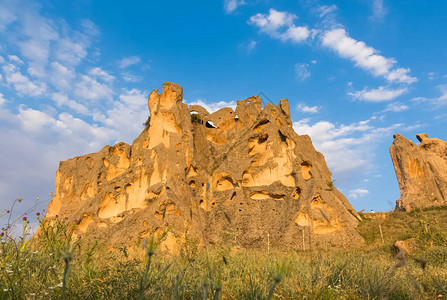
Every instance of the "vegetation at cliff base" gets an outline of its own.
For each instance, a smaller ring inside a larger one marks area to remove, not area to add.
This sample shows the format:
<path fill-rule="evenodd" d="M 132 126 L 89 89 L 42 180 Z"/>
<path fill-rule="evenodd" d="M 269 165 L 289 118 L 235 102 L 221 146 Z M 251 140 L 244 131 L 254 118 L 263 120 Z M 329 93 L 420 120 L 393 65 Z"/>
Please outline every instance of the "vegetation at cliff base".
<path fill-rule="evenodd" d="M 11 221 L 11 211 L 5 210 L 0 215 L 1 224 L 8 222 L 1 232 L 0 257 L 0 299 L 444 299 L 447 295 L 447 227 L 447 208 L 407 213 L 389 213 L 363 214 L 358 230 L 366 238 L 363 249 L 345 249 L 341 248 L 300 250 L 284 252 L 280 249 L 249 251 L 233 248 L 224 244 L 212 249 L 198 248 L 199 241 L 190 241 L 179 246 L 176 254 L 165 253 L 159 245 L 170 230 L 169 226 L 157 239 L 153 237 L 137 245 L 111 250 L 98 241 L 83 244 L 83 237 L 76 237 L 74 227 L 63 218 L 58 217 L 49 222 L 44 221 L 43 212 L 32 213 L 41 226 L 32 238 L 29 225 L 31 213 Z M 398 239 L 414 241 L 410 254 L 405 256 L 393 246 Z M 21 228 L 21 233 L 15 236 L 11 235 L 11 227 Z"/>

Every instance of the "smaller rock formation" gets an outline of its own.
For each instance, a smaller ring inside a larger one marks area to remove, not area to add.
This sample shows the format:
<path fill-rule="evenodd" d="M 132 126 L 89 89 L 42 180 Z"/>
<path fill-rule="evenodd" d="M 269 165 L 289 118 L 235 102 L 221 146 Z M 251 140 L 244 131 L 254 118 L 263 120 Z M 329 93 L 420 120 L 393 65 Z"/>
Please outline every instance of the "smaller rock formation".
<path fill-rule="evenodd" d="M 394 245 L 399 251 L 403 251 L 404 255 L 408 255 L 414 253 L 417 247 L 416 239 L 415 238 L 411 238 L 409 239 L 403 240 L 399 240 L 394 243 Z"/>
<path fill-rule="evenodd" d="M 447 142 L 441 140 L 437 138 L 428 138 L 428 134 L 420 134 L 415 135 L 421 144 L 418 146 L 399 134 L 395 134 L 393 143 L 390 148 L 390 152 L 394 166 L 401 193 L 401 198 L 396 201 L 396 209 L 407 211 L 417 208 L 422 208 L 447 205 Z"/>

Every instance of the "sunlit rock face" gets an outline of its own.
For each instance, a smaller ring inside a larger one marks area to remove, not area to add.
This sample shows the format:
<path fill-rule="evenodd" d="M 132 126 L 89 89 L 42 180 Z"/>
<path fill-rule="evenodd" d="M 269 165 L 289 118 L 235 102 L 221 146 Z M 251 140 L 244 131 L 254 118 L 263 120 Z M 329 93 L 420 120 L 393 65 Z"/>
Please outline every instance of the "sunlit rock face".
<path fill-rule="evenodd" d="M 76 234 L 88 239 L 98 237 L 113 247 L 137 244 L 138 240 L 163 233 L 166 228 L 171 228 L 162 246 L 173 252 L 186 238 L 197 240 L 200 245 L 224 243 L 228 245 L 249 248 L 307 248 L 311 246 L 351 245 L 363 241 L 355 229 L 358 222 L 358 215 L 348 201 L 331 183 L 331 174 L 326 165 L 323 155 L 316 151 L 307 135 L 299 136 L 293 131 L 288 100 L 283 98 L 278 106 L 268 103 L 264 108 L 260 98 L 256 96 L 237 102 L 237 109 L 225 108 L 210 114 L 201 106 L 183 104 L 183 89 L 175 83 L 163 83 L 163 93 L 154 90 L 149 97 L 150 124 L 131 145 L 123 143 L 104 147 L 101 151 L 61 162 L 56 179 L 56 195 L 50 204 L 46 218 L 67 217 L 69 222 L 78 223 Z"/>
<path fill-rule="evenodd" d="M 419 134 L 416 136 L 420 143 L 419 146 L 399 134 L 395 134 L 393 143 L 390 148 L 390 152 L 396 173 L 401 193 L 401 197 L 396 204 L 396 209 L 409 211 L 416 208 L 422 208 L 447 205 L 447 143 L 437 138 L 428 138 L 428 134 Z"/>

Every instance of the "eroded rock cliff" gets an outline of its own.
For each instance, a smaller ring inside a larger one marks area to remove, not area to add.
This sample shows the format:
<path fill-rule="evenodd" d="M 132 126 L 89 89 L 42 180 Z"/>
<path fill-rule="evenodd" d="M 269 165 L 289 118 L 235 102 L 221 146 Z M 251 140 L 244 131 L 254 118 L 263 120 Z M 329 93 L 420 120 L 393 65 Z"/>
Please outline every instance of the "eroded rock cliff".
<path fill-rule="evenodd" d="M 396 209 L 408 211 L 417 208 L 422 208 L 447 205 L 447 143 L 437 138 L 428 138 L 428 134 L 419 134 L 416 136 L 420 143 L 418 146 L 406 138 L 399 134 L 395 134 L 393 143 L 390 148 L 390 153 L 394 166 L 401 193 L 401 197 L 396 203 Z"/>
<path fill-rule="evenodd" d="M 56 196 L 50 203 L 46 218 L 67 217 L 69 222 L 78 223 L 76 234 L 89 238 L 98 237 L 115 248 L 123 244 L 132 245 L 139 239 L 159 234 L 170 228 L 162 247 L 173 251 L 186 239 L 196 239 L 201 244 L 212 244 L 223 242 L 231 245 L 252 248 L 273 247 L 290 248 L 307 248 L 310 244 L 323 246 L 359 243 L 362 239 L 355 229 L 359 217 L 348 201 L 331 183 L 331 174 L 326 165 L 323 155 L 315 150 L 309 137 L 297 135 L 292 128 L 288 99 L 282 99 L 277 107 L 269 102 L 264 108 L 260 98 L 256 96 L 238 102 L 235 110 L 224 108 L 211 114 L 201 106 L 182 104 L 182 87 L 173 83 L 164 83 L 161 95 L 156 88 L 149 97 L 150 124 L 131 145 L 123 143 L 104 147 L 101 151 L 61 162 L 56 179 Z"/>

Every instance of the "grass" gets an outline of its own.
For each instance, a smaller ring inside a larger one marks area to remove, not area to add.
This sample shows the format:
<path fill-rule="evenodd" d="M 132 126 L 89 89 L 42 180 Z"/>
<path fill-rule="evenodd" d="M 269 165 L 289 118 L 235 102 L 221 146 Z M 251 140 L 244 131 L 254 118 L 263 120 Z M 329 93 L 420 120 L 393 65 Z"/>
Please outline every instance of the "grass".
<path fill-rule="evenodd" d="M 29 219 L 21 218 L 3 229 L 0 247 L 0 299 L 442 299 L 447 297 L 447 249 L 445 244 L 447 208 L 407 213 L 388 213 L 385 218 L 369 218 L 378 214 L 365 214 L 358 230 L 365 237 L 367 248 L 344 250 L 340 249 L 304 251 L 234 251 L 224 245 L 216 249 L 200 250 L 190 242 L 179 246 L 180 250 L 177 255 L 162 253 L 158 247 L 164 236 L 155 241 L 151 239 L 138 249 L 123 247 L 111 252 L 99 241 L 87 245 L 73 235 L 73 228 L 60 217 L 50 224 L 43 222 L 40 215 L 36 216 L 41 225 L 37 234 L 30 239 Z M 392 246 L 396 240 L 403 237 L 416 238 L 418 249 L 413 256 L 397 255 Z M 22 230 L 20 236 L 12 237 L 10 233 L 12 225 L 20 226 Z M 6 211 L 0 217 L 2 221 L 10 216 Z M 379 224 L 382 228 L 383 242 L 378 228 Z M 166 227 L 165 234 L 171 229 Z"/>

